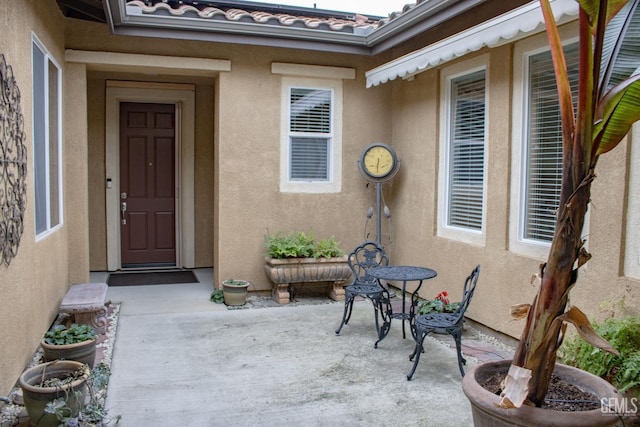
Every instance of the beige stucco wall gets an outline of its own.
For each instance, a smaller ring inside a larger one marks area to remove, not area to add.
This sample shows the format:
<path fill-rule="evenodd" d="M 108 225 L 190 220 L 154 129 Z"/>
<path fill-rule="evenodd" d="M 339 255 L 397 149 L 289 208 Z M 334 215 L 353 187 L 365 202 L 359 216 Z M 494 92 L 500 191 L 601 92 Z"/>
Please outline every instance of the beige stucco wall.
<path fill-rule="evenodd" d="M 9 266 L 0 266 L 0 354 L 0 394 L 7 395 L 21 372 L 31 358 L 42 336 L 56 315 L 59 304 L 70 283 L 86 281 L 88 277 L 86 171 L 86 122 L 68 119 L 85 115 L 82 105 L 84 98 L 82 68 L 64 66 L 64 20 L 55 2 L 0 0 L 0 28 L 5 37 L 0 38 L 0 51 L 12 67 L 21 93 L 21 102 L 28 159 L 27 194 L 27 205 L 24 217 L 24 230 L 17 254 Z M 64 225 L 59 229 L 36 242 L 34 226 L 33 144 L 32 124 L 31 43 L 32 31 L 63 69 L 63 91 L 79 100 L 79 104 L 64 101 L 63 153 L 63 183 L 76 182 L 73 191 L 64 190 Z"/>
<path fill-rule="evenodd" d="M 403 171 L 394 184 L 394 202 L 396 233 L 392 254 L 397 262 L 430 266 L 438 271 L 438 277 L 427 282 L 421 292 L 422 296 L 432 298 L 443 289 L 449 291 L 454 299 L 459 298 L 464 279 L 475 265 L 481 264 L 481 273 L 477 291 L 468 313 L 469 318 L 502 332 L 519 338 L 524 323 L 511 320 L 509 310 L 513 304 L 531 303 L 537 289 L 537 282 L 531 285 L 531 279 L 544 259 L 519 255 L 509 250 L 510 193 L 511 179 L 512 89 L 515 83 L 512 76 L 514 60 L 512 46 L 508 45 L 471 54 L 457 61 L 462 62 L 479 55 L 489 54 L 488 114 L 486 242 L 481 247 L 437 236 L 437 229 L 440 108 L 440 79 L 442 67 L 421 73 L 411 81 L 398 80 L 391 83 L 393 90 L 393 144 L 402 160 Z M 578 282 L 571 294 L 571 302 L 591 317 L 600 319 L 612 312 L 605 308 L 624 300 L 627 314 L 637 314 L 640 289 L 639 280 L 623 276 L 622 269 L 628 174 L 628 141 L 601 158 L 596 171 L 598 176 L 593 185 L 587 240 L 593 258 L 581 271 Z"/>
<path fill-rule="evenodd" d="M 106 232 L 104 226 L 104 79 L 196 83 L 196 266 L 214 266 L 216 277 L 241 277 L 254 282 L 256 290 L 269 291 L 270 285 L 264 273 L 262 239 L 266 231 L 313 230 L 318 237 L 333 235 L 348 249 L 363 240 L 364 221 L 372 193 L 358 172 L 356 162 L 361 150 L 372 141 L 390 141 L 390 119 L 385 100 L 390 96 L 390 88 L 365 89 L 364 72 L 373 66 L 373 59 L 324 53 L 182 41 L 163 39 L 161 43 L 146 38 L 109 36 L 106 27 L 70 19 L 66 39 L 67 49 L 106 51 L 231 60 L 231 70 L 213 78 L 180 76 L 155 76 L 123 72 L 88 71 L 89 104 L 90 230 L 91 270 L 106 269 Z M 340 193 L 324 195 L 279 193 L 280 155 L 280 76 L 271 73 L 272 62 L 297 63 L 356 68 L 356 79 L 343 81 L 344 107 L 342 189 Z"/>
<path fill-rule="evenodd" d="M 327 53 L 163 39 L 112 36 L 105 25 L 62 18 L 54 0 L 0 0 L 0 30 L 12 36 L 0 39 L 0 50 L 11 64 L 21 90 L 28 156 L 32 159 L 31 30 L 64 68 L 64 227 L 36 242 L 34 230 L 33 171 L 29 164 L 25 226 L 17 257 L 8 266 L 0 266 L 0 381 L 0 394 L 8 393 L 56 313 L 60 301 L 69 284 L 87 280 L 89 270 L 106 269 L 105 184 L 105 83 L 106 79 L 188 83 L 196 86 L 195 148 L 195 266 L 215 266 L 216 282 L 229 277 L 251 280 L 260 292 L 271 289 L 263 270 L 262 236 L 268 231 L 313 230 L 318 237 L 334 235 L 347 251 L 363 240 L 367 231 L 373 237 L 375 218 L 365 227 L 367 209 L 373 204 L 373 190 L 360 175 L 355 164 L 363 148 L 376 140 L 393 145 L 403 162 L 398 177 L 384 187 L 385 200 L 392 212 L 392 222 L 383 221 L 384 231 L 393 237 L 387 247 L 393 263 L 427 265 L 438 270 L 438 277 L 425 284 L 423 296 L 429 297 L 446 288 L 456 298 L 463 280 L 474 265 L 482 264 L 479 288 L 468 316 L 508 335 L 519 336 L 521 324 L 509 320 L 508 308 L 515 303 L 530 302 L 537 289 L 529 281 L 543 259 L 518 255 L 509 250 L 509 221 L 511 177 L 511 139 L 514 60 L 511 46 L 487 49 L 469 56 L 489 54 L 489 107 L 486 240 L 483 246 L 466 244 L 437 236 L 437 212 L 440 69 L 429 70 L 410 80 L 399 80 L 365 90 L 364 72 L 381 63 L 381 59 Z M 343 80 L 342 191 L 329 194 L 280 193 L 280 89 L 282 76 L 271 73 L 272 62 L 354 68 L 356 78 Z M 582 272 L 571 301 L 592 316 L 602 317 L 601 302 L 623 300 L 634 313 L 640 305 L 639 280 L 623 277 L 622 269 L 629 170 L 629 141 L 601 159 L 592 193 L 593 201 L 589 225 L 589 248 L 594 257 Z M 109 72 L 86 68 L 82 63 L 64 63 L 64 49 L 131 53 L 230 60 L 231 69 L 214 76 L 152 75 L 123 70 Z"/>
<path fill-rule="evenodd" d="M 464 278 L 475 264 L 482 264 L 480 287 L 468 316 L 492 328 L 517 337 L 522 326 L 508 317 L 510 305 L 531 301 L 537 288 L 529 282 L 543 259 L 519 255 L 509 250 L 509 238 L 512 140 L 513 45 L 507 45 L 474 53 L 457 62 L 479 55 L 489 55 L 489 127 L 486 241 L 480 247 L 437 236 L 437 198 L 439 160 L 440 68 L 421 73 L 412 80 L 398 80 L 370 89 L 364 89 L 364 72 L 380 62 L 380 58 L 360 58 L 336 54 L 162 39 L 160 43 L 149 39 L 108 35 L 104 26 L 72 20 L 66 35 L 67 48 L 230 60 L 231 68 L 197 89 L 197 154 L 196 180 L 202 206 L 196 209 L 198 266 L 214 265 L 216 281 L 231 277 L 252 280 L 256 290 L 268 291 L 270 287 L 262 267 L 262 236 L 266 231 L 313 230 L 318 236 L 335 235 L 347 250 L 364 239 L 365 213 L 373 201 L 373 191 L 357 171 L 356 162 L 362 149 L 374 140 L 393 144 L 403 163 L 395 181 L 384 186 L 385 199 L 392 212 L 392 223 L 383 220 L 384 233 L 391 233 L 392 241 L 387 247 L 394 263 L 427 265 L 437 269 L 439 276 L 425 285 L 423 295 L 429 297 L 445 288 L 456 297 Z M 342 191 L 335 194 L 296 194 L 279 192 L 280 120 L 280 76 L 271 73 L 272 62 L 294 63 L 355 68 L 356 79 L 343 81 L 344 94 Z M 632 311 L 638 306 L 637 280 L 621 277 L 621 249 L 624 245 L 625 185 L 628 174 L 626 143 L 601 160 L 593 194 L 594 204 L 591 211 L 589 245 L 594 257 L 582 274 L 571 301 L 596 318 L 604 315 L 599 303 L 624 299 Z M 104 174 L 96 172 L 103 168 L 102 151 L 101 104 L 89 109 L 91 188 L 104 186 Z M 91 268 L 102 269 L 104 258 L 101 202 L 91 199 Z M 191 82 L 194 78 L 89 73 L 89 92 L 98 105 L 105 78 Z M 598 210 L 598 196 L 607 208 Z M 373 232 L 371 221 L 367 231 Z"/>
<path fill-rule="evenodd" d="M 343 81 L 343 141 L 342 192 L 327 194 L 280 193 L 280 76 L 270 75 L 270 63 L 276 51 L 263 50 L 246 56 L 250 61 L 240 58 L 233 61 L 233 72 L 221 75 L 219 85 L 217 175 L 216 223 L 218 234 L 215 269 L 217 281 L 229 278 L 244 278 L 254 283 L 255 289 L 268 291 L 271 286 L 264 273 L 262 240 L 265 232 L 313 230 L 317 237 L 334 236 L 346 249 L 351 248 L 364 239 L 363 232 L 366 211 L 369 205 L 371 192 L 365 188 L 366 183 L 357 170 L 356 161 L 362 149 L 373 141 L 390 141 L 390 123 L 385 105 L 388 88 L 364 91 L 363 70 L 355 60 L 346 61 L 339 56 L 334 59 L 333 66 L 356 66 L 357 79 Z M 313 63 L 313 58 L 301 55 L 290 62 Z M 311 56 L 323 58 L 319 53 Z"/>

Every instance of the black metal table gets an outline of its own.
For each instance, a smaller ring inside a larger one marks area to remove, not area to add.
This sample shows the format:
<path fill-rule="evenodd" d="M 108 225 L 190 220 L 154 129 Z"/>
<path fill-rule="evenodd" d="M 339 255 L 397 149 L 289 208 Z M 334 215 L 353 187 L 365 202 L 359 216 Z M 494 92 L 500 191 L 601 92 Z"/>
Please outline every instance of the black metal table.
<path fill-rule="evenodd" d="M 432 269 L 424 267 L 406 266 L 385 266 L 373 268 L 367 271 L 369 275 L 378 279 L 390 281 L 400 281 L 403 283 L 402 288 L 402 313 L 392 313 L 391 318 L 402 319 L 402 324 L 403 338 L 406 338 L 405 327 L 405 320 L 409 320 L 410 314 L 406 313 L 406 283 L 409 281 L 419 281 L 419 285 L 414 292 L 418 292 L 424 280 L 430 279 L 437 276 L 437 272 Z"/>

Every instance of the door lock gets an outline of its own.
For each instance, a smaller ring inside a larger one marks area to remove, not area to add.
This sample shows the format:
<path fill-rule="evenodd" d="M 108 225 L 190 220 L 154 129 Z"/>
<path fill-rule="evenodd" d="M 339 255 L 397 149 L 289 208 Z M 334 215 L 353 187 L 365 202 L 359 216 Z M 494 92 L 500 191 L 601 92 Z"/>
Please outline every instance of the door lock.
<path fill-rule="evenodd" d="M 126 222 L 126 217 L 127 203 L 125 202 L 121 202 L 121 221 L 122 225 L 126 225 L 127 221 Z M 125 199 L 126 197 L 126 193 L 121 193 L 125 195 Z"/>

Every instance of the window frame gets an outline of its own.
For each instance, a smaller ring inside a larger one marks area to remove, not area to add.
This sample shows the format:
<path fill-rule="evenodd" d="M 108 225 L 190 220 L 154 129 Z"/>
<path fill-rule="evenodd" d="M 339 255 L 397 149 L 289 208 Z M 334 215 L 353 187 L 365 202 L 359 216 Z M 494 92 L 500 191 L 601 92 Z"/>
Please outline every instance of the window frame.
<path fill-rule="evenodd" d="M 465 243 L 484 246 L 486 239 L 487 183 L 489 126 L 489 55 L 484 54 L 474 58 L 442 69 L 440 76 L 440 99 L 441 111 L 440 116 L 439 149 L 438 196 L 438 211 L 437 232 L 438 236 L 460 241 Z M 482 213 L 480 230 L 449 224 L 449 211 L 451 195 L 450 189 L 451 159 L 450 153 L 451 149 L 452 109 L 452 83 L 458 79 L 481 71 L 484 72 L 485 88 L 484 100 L 485 104 L 484 125 L 484 154 L 482 186 Z"/>
<path fill-rule="evenodd" d="M 528 113 L 529 95 L 529 57 L 549 51 L 549 47 L 546 32 L 515 43 L 513 59 L 514 58 L 512 120 L 512 156 L 510 204 L 509 239 L 509 250 L 520 255 L 542 260 L 546 259 L 551 243 L 539 240 L 524 238 L 524 229 L 527 189 L 527 168 L 525 163 L 528 156 L 528 145 L 529 117 Z M 575 35 L 577 31 L 577 23 L 572 23 L 560 28 L 560 32 L 563 45 L 577 43 L 578 39 Z M 588 234 L 589 224 L 589 214 L 587 213 L 583 230 L 583 234 Z"/>
<path fill-rule="evenodd" d="M 36 240 L 42 239 L 63 226 L 64 222 L 63 197 L 63 189 L 62 100 L 62 68 L 36 35 L 32 34 L 31 52 L 32 68 L 32 113 L 33 117 L 32 126 L 33 144 L 34 196 L 34 224 L 36 236 Z M 36 48 L 42 57 L 42 75 L 37 77 Z M 56 74 L 55 89 L 50 86 L 52 71 Z M 37 110 L 39 99 L 44 110 Z M 38 188 L 44 184 L 43 194 L 39 193 Z M 51 101 L 52 89 L 56 99 Z M 51 154 L 51 148 L 55 148 L 57 153 Z M 52 111 L 51 107 L 55 107 L 56 111 Z M 42 81 L 37 81 L 40 76 Z M 52 119 L 56 122 L 51 123 Z"/>
<path fill-rule="evenodd" d="M 282 77 L 281 134 L 280 167 L 280 191 L 295 193 L 336 193 L 341 191 L 342 167 L 342 81 L 329 79 Z M 328 157 L 328 180 L 291 180 L 291 136 L 302 136 L 300 137 L 319 135 L 324 138 L 327 134 L 303 133 L 291 133 L 290 128 L 291 113 L 290 98 L 292 88 L 323 90 L 329 90 L 331 95 L 331 109 Z"/>
<path fill-rule="evenodd" d="M 629 191 L 627 197 L 627 204 L 624 252 L 623 256 L 624 260 L 623 270 L 626 277 L 631 277 L 636 279 L 640 279 L 640 144 L 637 142 L 640 137 L 640 122 L 636 122 L 632 127 L 630 134 L 626 137 L 632 139 L 628 145 L 630 152 L 630 162 L 628 184 Z"/>

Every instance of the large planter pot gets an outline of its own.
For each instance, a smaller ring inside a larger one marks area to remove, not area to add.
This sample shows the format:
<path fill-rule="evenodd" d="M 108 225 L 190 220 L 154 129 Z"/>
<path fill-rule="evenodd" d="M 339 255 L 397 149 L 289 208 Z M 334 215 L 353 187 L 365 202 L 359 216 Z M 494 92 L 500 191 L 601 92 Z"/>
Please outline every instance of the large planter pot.
<path fill-rule="evenodd" d="M 91 339 L 79 343 L 58 345 L 48 344 L 43 340 L 40 344 L 43 350 L 45 361 L 62 360 L 72 360 L 87 364 L 92 369 L 94 365 L 96 352 L 96 339 Z"/>
<path fill-rule="evenodd" d="M 45 414 L 45 408 L 48 403 L 60 398 L 65 400 L 65 407 L 69 409 L 65 416 L 76 417 L 82 408 L 86 397 L 87 389 L 86 382 L 90 373 L 88 366 L 76 361 L 65 361 L 57 360 L 52 362 L 43 363 L 27 369 L 19 378 L 19 384 L 23 391 L 23 401 L 32 425 L 40 427 L 54 427 L 60 424 L 55 414 Z M 55 387 L 40 387 L 41 381 L 56 378 L 64 378 L 78 371 L 82 372 L 80 377 L 67 384 Z"/>
<path fill-rule="evenodd" d="M 329 297 L 337 301 L 344 300 L 344 284 L 353 276 L 347 261 L 347 256 L 329 258 L 291 258 L 277 259 L 266 257 L 264 266 L 266 275 L 273 284 L 272 289 L 272 296 L 275 301 L 281 304 L 286 304 L 290 302 L 289 286 L 294 283 L 330 282 L 332 286 Z"/>
<path fill-rule="evenodd" d="M 495 373 L 507 374 L 511 360 L 488 362 L 475 367 L 464 376 L 462 383 L 463 390 L 471 404 L 472 414 L 475 427 L 530 426 L 582 427 L 611 426 L 618 422 L 618 417 L 599 408 L 595 410 L 572 412 L 566 412 L 527 406 L 509 409 L 498 408 L 500 397 L 483 388 L 482 384 Z M 600 399 L 617 399 L 618 403 L 624 398 L 613 386 L 604 380 L 583 370 L 557 363 L 554 372 L 557 376 L 582 390 L 593 393 Z"/>
<path fill-rule="evenodd" d="M 242 280 L 233 280 L 229 281 L 223 281 L 222 283 L 223 295 L 225 304 L 229 306 L 240 306 L 245 304 L 246 302 L 247 295 L 250 282 Z"/>

